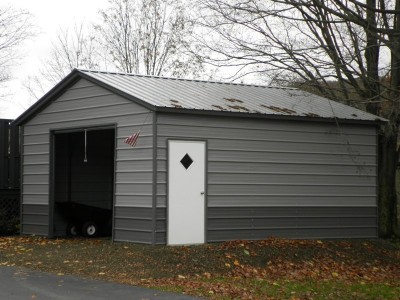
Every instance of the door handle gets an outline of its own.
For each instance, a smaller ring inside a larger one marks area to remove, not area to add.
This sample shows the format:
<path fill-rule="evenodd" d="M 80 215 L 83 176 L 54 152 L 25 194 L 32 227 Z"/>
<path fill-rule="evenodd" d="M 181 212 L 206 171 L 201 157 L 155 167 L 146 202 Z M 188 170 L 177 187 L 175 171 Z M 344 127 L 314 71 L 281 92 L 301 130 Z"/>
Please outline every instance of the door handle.
<path fill-rule="evenodd" d="M 202 195 L 204 195 L 204 191 L 199 193 Z"/>

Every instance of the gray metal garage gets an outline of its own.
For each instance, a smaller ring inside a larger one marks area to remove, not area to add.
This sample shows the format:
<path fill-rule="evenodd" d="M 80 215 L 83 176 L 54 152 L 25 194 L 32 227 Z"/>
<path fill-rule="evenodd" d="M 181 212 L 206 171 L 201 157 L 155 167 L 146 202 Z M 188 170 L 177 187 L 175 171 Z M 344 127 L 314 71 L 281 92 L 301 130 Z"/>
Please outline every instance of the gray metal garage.
<path fill-rule="evenodd" d="M 15 121 L 22 129 L 22 178 L 21 195 L 22 209 L 21 232 L 52 237 L 65 235 L 67 223 L 59 206 L 63 203 L 73 202 L 112 210 L 112 240 L 127 241 L 155 244 L 191 244 L 239 239 L 260 239 L 272 236 L 299 238 L 377 237 L 377 125 L 382 119 L 368 113 L 296 89 L 176 79 L 81 70 L 75 70 Z M 127 138 L 141 132 L 134 147 L 124 142 Z"/>

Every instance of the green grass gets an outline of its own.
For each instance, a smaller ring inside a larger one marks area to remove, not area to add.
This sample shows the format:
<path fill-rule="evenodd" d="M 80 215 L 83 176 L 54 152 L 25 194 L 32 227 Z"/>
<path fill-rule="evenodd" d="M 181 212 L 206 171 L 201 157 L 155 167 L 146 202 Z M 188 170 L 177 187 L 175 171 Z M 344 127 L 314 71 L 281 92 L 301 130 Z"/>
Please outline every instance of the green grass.
<path fill-rule="evenodd" d="M 246 299 L 246 293 L 241 293 L 236 297 L 233 287 L 239 291 L 247 290 L 249 295 L 254 299 L 312 299 L 316 300 L 335 299 L 352 299 L 356 300 L 381 299 L 399 299 L 400 293 L 400 286 L 393 286 L 381 283 L 364 283 L 366 282 L 352 283 L 345 282 L 338 280 L 329 280 L 320 282 L 312 281 L 279 281 L 271 282 L 263 280 L 245 279 L 236 279 L 229 277 L 218 277 L 210 279 L 199 279 L 200 285 L 196 290 L 196 295 L 218 300 L 239 299 Z M 164 291 L 184 293 L 188 290 L 184 284 L 180 285 L 178 281 L 173 284 L 165 283 L 161 286 L 150 286 Z M 219 289 L 215 290 L 216 285 Z"/>
<path fill-rule="evenodd" d="M 285 281 L 271 282 L 260 280 L 245 280 L 241 279 L 235 280 L 231 278 L 218 278 L 206 281 L 211 285 L 216 284 L 225 284 L 229 286 L 233 284 L 239 288 L 246 288 L 251 290 L 253 296 L 257 299 L 265 299 L 269 298 L 282 299 L 313 299 L 317 300 L 332 299 L 399 299 L 400 295 L 400 286 L 391 286 L 386 284 L 368 283 L 348 283 L 341 281 L 328 281 L 318 282 L 314 281 L 296 282 Z M 215 295 L 214 299 L 222 300 L 227 299 L 233 299 L 228 296 L 219 296 Z M 173 287 L 163 287 L 172 292 Z M 173 289 L 177 290 L 177 286 Z"/>

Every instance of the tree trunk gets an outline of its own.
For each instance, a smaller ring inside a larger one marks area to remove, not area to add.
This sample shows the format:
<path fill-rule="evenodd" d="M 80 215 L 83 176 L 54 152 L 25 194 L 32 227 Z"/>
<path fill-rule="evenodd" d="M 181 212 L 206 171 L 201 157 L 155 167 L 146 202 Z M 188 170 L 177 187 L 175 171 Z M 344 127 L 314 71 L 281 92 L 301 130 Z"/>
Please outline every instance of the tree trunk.
<path fill-rule="evenodd" d="M 382 125 L 382 126 L 378 144 L 379 157 L 378 162 L 378 182 L 379 186 L 378 207 L 379 229 L 379 237 L 386 238 L 390 238 L 397 235 L 398 237 L 397 214 L 396 176 L 396 172 L 398 160 L 397 145 L 397 128 L 392 128 L 397 126 L 395 126 L 388 124 Z"/>

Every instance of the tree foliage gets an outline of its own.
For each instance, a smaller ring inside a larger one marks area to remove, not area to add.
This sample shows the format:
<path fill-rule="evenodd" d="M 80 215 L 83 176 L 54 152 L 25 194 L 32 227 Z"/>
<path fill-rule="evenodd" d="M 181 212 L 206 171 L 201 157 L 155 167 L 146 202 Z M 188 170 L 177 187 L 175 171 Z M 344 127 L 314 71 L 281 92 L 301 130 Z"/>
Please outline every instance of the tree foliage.
<path fill-rule="evenodd" d="M 199 39 L 204 48 L 210 49 L 215 53 L 214 57 L 209 58 L 209 62 L 221 66 L 237 66 L 239 71 L 234 74 L 235 78 L 255 73 L 275 84 L 284 85 L 295 85 L 335 100 L 349 104 L 386 118 L 390 121 L 381 127 L 379 147 L 380 151 L 379 167 L 380 199 L 379 205 L 380 235 L 389 236 L 396 231 L 396 208 L 395 175 L 398 156 L 396 146 L 400 109 L 400 0 L 334 0 L 330 1 L 318 0 L 200 0 L 203 10 L 201 22 L 211 35 L 218 37 L 217 42 L 211 42 L 204 37 Z"/>

